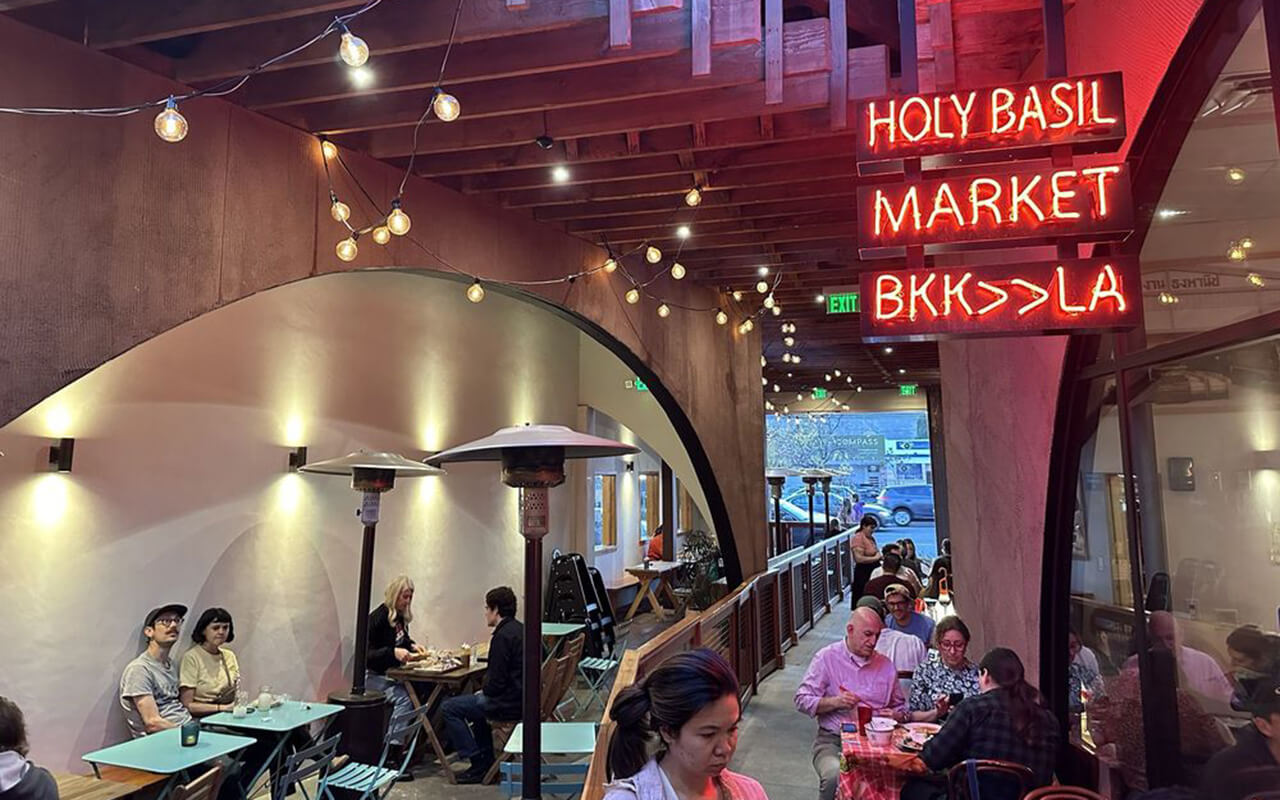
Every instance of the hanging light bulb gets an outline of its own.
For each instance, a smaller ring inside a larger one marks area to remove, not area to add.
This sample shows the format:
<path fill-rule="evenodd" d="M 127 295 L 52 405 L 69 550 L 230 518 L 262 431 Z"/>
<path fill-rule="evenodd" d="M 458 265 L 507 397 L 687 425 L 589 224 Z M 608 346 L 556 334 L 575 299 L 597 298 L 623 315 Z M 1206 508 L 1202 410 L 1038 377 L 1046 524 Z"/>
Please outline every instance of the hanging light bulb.
<path fill-rule="evenodd" d="M 184 116 L 178 111 L 176 102 L 173 96 L 170 96 L 164 109 L 155 118 L 154 127 L 156 134 L 166 142 L 175 143 L 184 139 L 188 132 L 188 124 Z"/>
<path fill-rule="evenodd" d="M 834 376 L 838 378 L 842 376 L 841 370 L 837 369 L 836 368 L 833 372 Z"/>
<path fill-rule="evenodd" d="M 662 318 L 667 318 L 670 314 L 670 309 L 668 305 L 662 302 L 657 309 L 658 316 Z"/>
<path fill-rule="evenodd" d="M 1241 238 L 1238 243 L 1240 246 L 1246 250 L 1252 249 L 1254 246 L 1254 240 L 1250 237 L 1245 236 Z"/>
<path fill-rule="evenodd" d="M 1160 292 L 1158 296 L 1158 300 L 1161 304 L 1168 305 L 1176 304 L 1181 301 L 1178 296 L 1169 292 Z"/>
<path fill-rule="evenodd" d="M 1227 169 L 1225 175 L 1227 181 L 1232 184 L 1241 184 L 1246 178 L 1246 172 L 1242 169 L 1238 167 L 1232 167 Z"/>
<path fill-rule="evenodd" d="M 456 120 L 460 115 L 460 104 L 456 97 L 438 88 L 432 102 L 432 110 L 436 117 L 444 122 L 450 122 Z"/>
<path fill-rule="evenodd" d="M 781 360 L 785 363 L 791 363 L 792 358 L 790 352 L 784 352 Z"/>
<path fill-rule="evenodd" d="M 825 382 L 830 382 L 833 376 L 829 373 L 825 373 L 824 378 Z"/>
<path fill-rule="evenodd" d="M 696 207 L 701 203 L 702 199 L 701 193 L 698 187 L 696 186 L 687 192 L 684 198 L 685 204 L 690 207 Z"/>
<path fill-rule="evenodd" d="M 618 263 L 614 258 L 610 257 L 603 263 L 603 270 L 607 273 L 612 273 L 616 271 L 618 267 Z"/>
<path fill-rule="evenodd" d="M 763 367 L 767 366 L 767 361 L 764 355 L 761 355 L 760 361 L 761 363 L 762 368 Z"/>
<path fill-rule="evenodd" d="M 686 268 L 678 262 L 673 264 L 670 272 L 671 276 L 674 280 L 682 280 L 687 274 Z"/>
<path fill-rule="evenodd" d="M 339 222 L 346 222 L 350 216 L 350 209 L 348 205 L 337 199 L 336 195 L 331 195 L 331 207 L 330 212 L 333 219 Z"/>
<path fill-rule="evenodd" d="M 485 297 L 485 290 L 478 278 L 466 289 L 466 297 L 473 303 L 480 303 Z"/>
<path fill-rule="evenodd" d="M 859 384 L 856 388 L 856 392 L 860 394 L 863 390 L 863 387 Z"/>
<path fill-rule="evenodd" d="M 784 405 L 783 409 L 783 413 L 785 414 L 789 413 L 789 407 L 788 405 Z"/>
<path fill-rule="evenodd" d="M 639 289 L 634 286 L 626 292 L 625 297 L 626 302 L 633 305 L 638 303 L 641 295 Z"/>
<path fill-rule="evenodd" d="M 740 290 L 736 290 L 732 292 L 732 296 L 733 300 L 739 302 L 742 300 L 743 296 L 742 292 Z"/>
<path fill-rule="evenodd" d="M 851 385 L 852 383 L 852 378 L 853 377 L 849 376 L 847 377 L 846 378 L 846 382 Z"/>
<path fill-rule="evenodd" d="M 767 378 L 766 378 L 762 376 L 762 386 L 767 386 L 768 382 Z"/>
<path fill-rule="evenodd" d="M 336 254 L 339 259 L 345 262 L 349 262 L 355 259 L 358 254 L 358 248 L 356 240 L 358 234 L 352 233 L 352 235 L 338 243 L 335 249 Z"/>
<path fill-rule="evenodd" d="M 715 320 L 717 324 L 722 326 L 728 323 L 728 315 L 724 311 L 720 309 L 716 309 Z"/>
<path fill-rule="evenodd" d="M 771 293 L 764 298 L 763 302 L 763 306 L 767 309 L 772 309 L 775 305 L 775 301 Z"/>
<path fill-rule="evenodd" d="M 386 220 L 386 225 L 392 234 L 402 236 L 408 233 L 411 227 L 411 218 L 401 209 L 401 200 L 397 198 L 392 201 L 392 210 Z"/>
<path fill-rule="evenodd" d="M 792 363 L 800 363 L 802 357 L 798 354 L 793 354 L 792 357 Z"/>
<path fill-rule="evenodd" d="M 368 61 L 369 55 L 369 48 L 365 41 L 351 33 L 344 24 L 339 47 L 339 55 L 343 62 L 352 67 L 360 67 Z"/>
<path fill-rule="evenodd" d="M 1234 262 L 1239 262 L 1245 260 L 1247 256 L 1247 251 L 1240 243 L 1236 242 L 1231 244 L 1227 252 L 1228 259 Z"/>
<path fill-rule="evenodd" d="M 790 347 L 794 346 L 795 342 L 795 338 L 789 335 L 783 338 L 783 342 L 785 346 Z"/>
<path fill-rule="evenodd" d="M 772 387 L 774 393 L 776 393 L 780 392 L 780 388 L 779 384 L 775 383 Z"/>
<path fill-rule="evenodd" d="M 771 310 L 771 313 L 775 316 L 780 316 L 782 312 L 782 309 L 780 305 L 775 304 Z"/>
<path fill-rule="evenodd" d="M 321 144 L 323 157 L 327 160 L 331 160 L 337 157 L 339 148 L 330 141 L 326 140 L 322 140 Z"/>
<path fill-rule="evenodd" d="M 386 245 L 390 240 L 392 235 L 388 227 L 384 225 L 379 225 L 372 230 L 371 237 L 374 242 L 380 245 Z"/>
<path fill-rule="evenodd" d="M 797 393 L 796 395 L 796 399 L 798 402 L 803 400 L 803 394 L 801 393 Z"/>
<path fill-rule="evenodd" d="M 1249 273 L 1247 277 L 1248 282 L 1255 287 L 1262 288 L 1266 285 L 1266 282 L 1262 275 L 1258 273 Z"/>
<path fill-rule="evenodd" d="M 689 238 L 691 234 L 691 228 L 687 225 L 680 225 L 676 230 L 677 237 L 683 240 Z"/>
<path fill-rule="evenodd" d="M 647 247 L 645 253 L 645 257 L 648 262 L 652 264 L 658 263 L 662 258 L 662 253 L 660 249 L 652 245 Z"/>
<path fill-rule="evenodd" d="M 755 286 L 757 292 L 761 294 L 767 293 L 769 289 L 769 285 L 767 281 L 761 279 Z"/>

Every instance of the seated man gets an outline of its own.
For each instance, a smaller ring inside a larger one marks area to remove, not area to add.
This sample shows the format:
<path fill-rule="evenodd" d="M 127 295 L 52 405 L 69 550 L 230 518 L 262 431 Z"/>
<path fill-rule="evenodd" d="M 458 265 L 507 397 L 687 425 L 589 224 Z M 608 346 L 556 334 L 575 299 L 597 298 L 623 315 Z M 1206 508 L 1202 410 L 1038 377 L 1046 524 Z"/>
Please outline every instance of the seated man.
<path fill-rule="evenodd" d="M 495 760 L 492 732 L 487 720 L 516 721 L 522 717 L 522 692 L 523 626 L 515 617 L 517 606 L 516 596 L 510 587 L 503 586 L 490 590 L 485 597 L 486 609 L 485 614 L 486 624 L 494 629 L 491 638 L 488 665 L 481 692 L 449 698 L 442 705 L 442 713 L 447 734 L 459 756 L 470 760 L 470 766 L 456 776 L 459 784 L 479 784 Z"/>
<path fill-rule="evenodd" d="M 891 552 L 883 557 L 883 565 L 875 570 L 863 589 L 863 596 L 871 596 L 882 599 L 886 590 L 890 587 L 896 585 L 904 585 L 910 590 L 913 599 L 919 592 L 913 584 L 899 577 L 899 573 L 909 570 L 901 566 L 901 556 L 897 553 Z"/>
<path fill-rule="evenodd" d="M 870 706 L 874 714 L 904 720 L 907 715 L 907 704 L 898 682 L 896 669 L 891 661 L 875 649 L 883 624 L 874 610 L 864 607 L 853 610 L 846 627 L 846 637 L 824 647 L 815 654 L 794 696 L 796 709 L 819 720 L 813 751 L 813 763 L 820 780 L 819 800 L 833 800 L 836 794 L 842 750 L 840 735 L 842 723 L 857 721 L 857 707 Z"/>
<path fill-rule="evenodd" d="M 1234 745 L 1215 754 L 1208 762 L 1201 785 L 1201 794 L 1208 799 L 1237 800 L 1260 791 L 1280 787 L 1280 682 L 1273 678 L 1259 681 L 1249 702 L 1249 711 L 1253 714 L 1252 724 L 1237 731 Z"/>
<path fill-rule="evenodd" d="M 893 662 L 901 677 L 910 677 L 927 656 L 928 648 L 915 636 L 888 628 L 883 628 L 876 645 L 876 651 L 886 656 Z M 870 608 L 883 619 L 885 612 L 884 604 L 875 597 L 865 596 L 858 601 L 857 606 Z"/>
<path fill-rule="evenodd" d="M 187 608 L 179 604 L 168 604 L 152 610 L 145 618 L 143 632 L 148 641 L 147 648 L 126 666 L 120 682 L 119 700 L 132 736 L 136 738 L 163 730 L 180 726 L 193 718 L 180 700 L 178 670 L 169 653 L 179 637 L 181 627 Z"/>
<path fill-rule="evenodd" d="M 1226 703 L 1231 701 L 1233 687 L 1216 660 L 1211 655 L 1182 644 L 1182 638 L 1174 616 L 1166 611 L 1153 611 L 1150 616 L 1148 627 L 1150 638 L 1159 643 L 1174 656 L 1185 682 L 1184 687 L 1202 696 Z"/>
<path fill-rule="evenodd" d="M 0 800 L 58 800 L 59 795 L 57 783 L 48 771 L 35 765 L 26 759 L 28 747 L 24 717 L 19 707 L 7 698 L 0 696 Z"/>
<path fill-rule="evenodd" d="M 931 643 L 935 623 L 931 618 L 914 611 L 914 595 L 906 586 L 897 583 L 885 590 L 885 603 L 890 613 L 889 617 L 885 620 L 887 627 L 916 636 L 928 647 Z"/>

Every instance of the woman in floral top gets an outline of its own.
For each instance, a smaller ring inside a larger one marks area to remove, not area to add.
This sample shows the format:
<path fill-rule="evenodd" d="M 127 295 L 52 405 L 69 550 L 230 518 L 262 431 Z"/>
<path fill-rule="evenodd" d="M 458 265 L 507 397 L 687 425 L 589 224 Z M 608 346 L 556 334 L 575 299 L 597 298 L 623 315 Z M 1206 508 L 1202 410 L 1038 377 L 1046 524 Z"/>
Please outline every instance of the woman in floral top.
<path fill-rule="evenodd" d="M 945 717 L 951 709 L 950 695 L 958 694 L 965 698 L 979 694 L 978 667 L 965 657 L 970 639 L 970 631 L 960 618 L 949 615 L 936 625 L 934 638 L 936 649 L 931 650 L 925 662 L 920 665 L 914 673 L 909 705 L 912 720 L 932 722 Z"/>

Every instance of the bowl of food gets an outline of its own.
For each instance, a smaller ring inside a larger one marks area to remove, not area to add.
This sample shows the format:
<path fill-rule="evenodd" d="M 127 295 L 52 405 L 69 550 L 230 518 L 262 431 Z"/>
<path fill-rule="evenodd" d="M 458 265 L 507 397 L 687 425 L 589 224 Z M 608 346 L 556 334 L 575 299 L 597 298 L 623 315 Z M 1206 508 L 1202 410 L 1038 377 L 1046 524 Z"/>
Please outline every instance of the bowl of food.
<path fill-rule="evenodd" d="M 916 745 L 922 746 L 940 730 L 940 725 L 934 723 L 921 722 L 917 723 L 911 723 L 906 726 L 908 733 L 908 739 Z"/>
<path fill-rule="evenodd" d="M 881 717 L 874 717 L 866 726 L 867 737 L 872 745 L 882 747 L 888 746 L 891 742 L 893 732 L 897 725 L 896 721 L 891 718 Z"/>

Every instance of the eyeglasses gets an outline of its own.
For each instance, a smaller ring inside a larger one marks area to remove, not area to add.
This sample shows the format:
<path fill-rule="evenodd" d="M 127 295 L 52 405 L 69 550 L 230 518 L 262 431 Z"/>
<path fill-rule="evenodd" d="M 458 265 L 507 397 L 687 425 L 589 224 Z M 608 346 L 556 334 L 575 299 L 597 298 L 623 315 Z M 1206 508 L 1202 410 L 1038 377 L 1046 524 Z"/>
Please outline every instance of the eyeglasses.
<path fill-rule="evenodd" d="M 888 608 L 892 609 L 899 608 L 905 608 L 910 605 L 909 601 L 888 601 L 886 604 Z"/>
<path fill-rule="evenodd" d="M 939 648 L 950 651 L 964 651 L 967 647 L 967 642 L 948 642 L 944 641 L 939 643 Z"/>
<path fill-rule="evenodd" d="M 171 626 L 175 627 L 183 625 L 184 618 L 164 617 L 154 620 L 153 626 Z"/>

